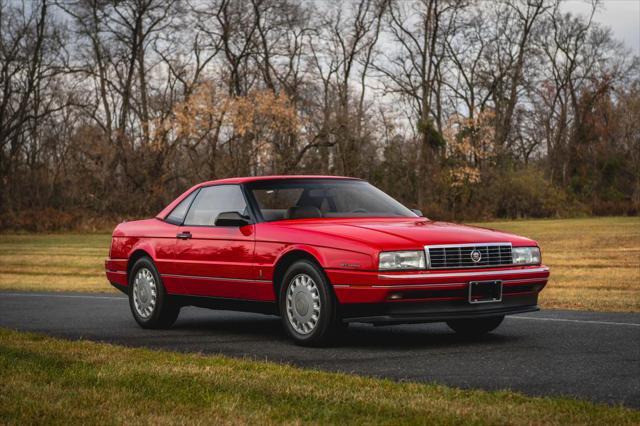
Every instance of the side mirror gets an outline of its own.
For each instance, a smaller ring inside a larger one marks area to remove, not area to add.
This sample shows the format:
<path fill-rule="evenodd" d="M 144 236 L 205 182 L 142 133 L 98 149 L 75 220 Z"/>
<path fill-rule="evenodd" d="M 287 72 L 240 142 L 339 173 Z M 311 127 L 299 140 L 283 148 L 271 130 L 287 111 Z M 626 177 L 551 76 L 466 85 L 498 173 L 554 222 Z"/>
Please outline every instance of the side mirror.
<path fill-rule="evenodd" d="M 415 214 L 420 217 L 423 217 L 423 212 L 422 214 L 421 210 L 417 209 L 411 209 L 411 211 Z"/>
<path fill-rule="evenodd" d="M 223 212 L 219 214 L 214 222 L 215 226 L 226 227 L 240 227 L 250 224 L 249 219 L 236 211 L 229 212 Z"/>

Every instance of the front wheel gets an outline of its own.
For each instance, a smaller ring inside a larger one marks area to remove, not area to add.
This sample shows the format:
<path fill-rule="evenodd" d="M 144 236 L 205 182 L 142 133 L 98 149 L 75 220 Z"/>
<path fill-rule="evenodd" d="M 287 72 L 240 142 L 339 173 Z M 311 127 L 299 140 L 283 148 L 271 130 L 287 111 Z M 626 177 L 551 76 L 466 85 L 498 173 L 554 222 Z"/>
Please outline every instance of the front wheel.
<path fill-rule="evenodd" d="M 494 330 L 502 323 L 504 316 L 499 316 L 495 317 L 474 319 L 467 319 L 451 320 L 447 322 L 447 325 L 457 333 L 467 337 L 478 337 L 486 334 Z"/>
<path fill-rule="evenodd" d="M 336 303 L 327 281 L 319 267 L 308 260 L 300 260 L 291 265 L 284 276 L 280 292 L 280 310 L 284 328 L 297 344 L 313 346 L 326 343 L 335 330 L 337 321 L 336 316 Z"/>
<path fill-rule="evenodd" d="M 166 292 L 159 274 L 152 260 L 147 257 L 142 257 L 136 261 L 131 270 L 129 281 L 129 302 L 131 310 L 135 320 L 141 327 L 154 329 L 165 328 L 169 328 L 176 320 L 179 314 L 180 307 L 172 301 Z"/>

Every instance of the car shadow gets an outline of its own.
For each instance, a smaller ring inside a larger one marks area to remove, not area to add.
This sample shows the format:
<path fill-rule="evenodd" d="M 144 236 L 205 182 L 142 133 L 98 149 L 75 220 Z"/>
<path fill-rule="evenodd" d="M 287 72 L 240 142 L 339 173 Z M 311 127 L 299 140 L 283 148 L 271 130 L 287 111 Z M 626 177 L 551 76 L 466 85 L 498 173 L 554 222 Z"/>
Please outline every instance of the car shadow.
<path fill-rule="evenodd" d="M 471 346 L 478 347 L 511 344 L 523 338 L 522 336 L 501 332 L 499 328 L 493 333 L 477 338 L 464 337 L 453 332 L 442 323 L 427 324 L 397 325 L 391 326 L 374 326 L 367 324 L 352 324 L 347 328 L 340 330 L 326 347 L 340 349 L 406 350 Z M 218 311 L 208 315 L 206 311 L 195 316 L 180 317 L 172 329 L 182 333 L 194 333 L 200 335 L 204 334 L 226 340 L 230 339 L 279 343 L 295 346 L 286 334 L 279 318 L 275 316 Z"/>
<path fill-rule="evenodd" d="M 462 336 L 448 329 L 444 324 L 434 323 L 430 324 L 382 326 L 378 327 L 367 325 L 353 325 L 338 335 L 333 344 L 339 346 L 349 348 L 366 348 L 380 350 L 390 349 L 395 350 L 435 349 L 439 348 L 473 346 L 494 346 L 504 344 L 510 344 L 520 339 L 520 336 L 500 333 L 499 329 L 492 333 L 479 337 L 468 337 Z"/>
<path fill-rule="evenodd" d="M 264 336 L 266 337 L 287 339 L 279 318 L 274 316 L 260 315 L 258 314 L 245 317 L 239 317 L 231 314 L 227 317 L 222 317 L 218 316 L 212 317 L 186 318 L 179 318 L 172 328 L 187 331 L 212 332 L 227 334 Z"/>

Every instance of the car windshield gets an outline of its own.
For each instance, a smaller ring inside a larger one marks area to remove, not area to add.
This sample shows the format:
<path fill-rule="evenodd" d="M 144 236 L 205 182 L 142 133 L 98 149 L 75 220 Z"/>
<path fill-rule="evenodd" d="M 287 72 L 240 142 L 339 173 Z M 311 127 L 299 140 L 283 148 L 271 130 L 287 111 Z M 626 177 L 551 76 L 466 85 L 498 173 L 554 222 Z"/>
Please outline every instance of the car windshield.
<path fill-rule="evenodd" d="M 265 221 L 274 221 L 287 219 L 318 218 L 369 217 L 417 217 L 413 212 L 385 193 L 366 182 L 357 180 L 319 179 L 305 179 L 303 180 L 279 180 L 254 182 L 248 185 L 249 192 L 255 200 Z"/>

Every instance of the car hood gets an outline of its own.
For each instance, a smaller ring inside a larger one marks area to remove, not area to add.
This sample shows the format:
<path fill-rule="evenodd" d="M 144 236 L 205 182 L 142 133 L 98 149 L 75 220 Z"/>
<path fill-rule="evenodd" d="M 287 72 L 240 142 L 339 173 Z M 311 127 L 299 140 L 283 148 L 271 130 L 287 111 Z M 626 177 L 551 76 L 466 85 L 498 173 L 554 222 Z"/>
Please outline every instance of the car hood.
<path fill-rule="evenodd" d="M 528 246 L 537 245 L 535 241 L 527 238 L 491 229 L 429 220 L 421 219 L 383 219 L 375 220 L 371 219 L 311 220 L 294 220 L 280 222 L 281 226 L 309 231 L 311 233 L 337 237 L 367 245 L 382 250 L 420 248 L 426 245 L 483 243 L 509 242 L 516 246 Z"/>

